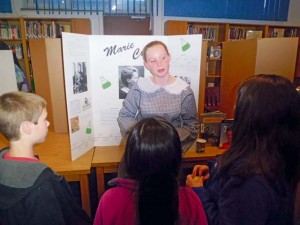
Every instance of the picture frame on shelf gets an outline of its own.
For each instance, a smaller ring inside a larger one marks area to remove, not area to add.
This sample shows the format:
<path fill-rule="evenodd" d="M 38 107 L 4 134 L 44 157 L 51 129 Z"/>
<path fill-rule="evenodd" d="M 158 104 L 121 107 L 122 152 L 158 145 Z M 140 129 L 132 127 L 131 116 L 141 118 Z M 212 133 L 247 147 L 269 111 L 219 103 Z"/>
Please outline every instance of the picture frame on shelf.
<path fill-rule="evenodd" d="M 225 149 L 225 150 L 229 148 L 231 143 L 232 137 L 232 132 L 234 120 L 232 119 L 226 119 L 222 121 L 220 127 L 220 133 L 219 148 L 221 149 Z"/>
<path fill-rule="evenodd" d="M 213 46 L 209 46 L 208 49 L 208 53 L 209 59 L 220 59 L 221 57 L 222 50 L 220 45 L 211 45 Z"/>

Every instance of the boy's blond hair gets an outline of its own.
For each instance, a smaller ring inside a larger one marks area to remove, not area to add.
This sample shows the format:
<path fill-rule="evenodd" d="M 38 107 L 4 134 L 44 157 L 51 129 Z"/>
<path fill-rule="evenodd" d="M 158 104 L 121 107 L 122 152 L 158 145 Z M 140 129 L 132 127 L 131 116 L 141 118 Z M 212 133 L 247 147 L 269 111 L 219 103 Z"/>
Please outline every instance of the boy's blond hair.
<path fill-rule="evenodd" d="M 37 124 L 39 118 L 44 108 L 46 108 L 46 102 L 44 98 L 35 94 L 23 92 L 10 92 L 0 96 L 0 132 L 4 135 L 7 140 L 11 141 L 15 141 L 20 139 L 20 133 L 19 131 L 21 123 L 25 121 L 29 121 Z"/>

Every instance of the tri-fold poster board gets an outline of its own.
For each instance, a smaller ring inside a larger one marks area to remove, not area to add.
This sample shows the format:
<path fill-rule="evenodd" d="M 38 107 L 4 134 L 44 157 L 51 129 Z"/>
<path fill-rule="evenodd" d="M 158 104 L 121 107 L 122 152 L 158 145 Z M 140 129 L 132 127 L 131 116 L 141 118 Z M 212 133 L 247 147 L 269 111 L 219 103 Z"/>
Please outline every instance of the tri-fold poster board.
<path fill-rule="evenodd" d="M 17 82 L 15 72 L 15 67 L 13 59 L 13 55 L 11 50 L 0 50 L 0 79 L 1 77 L 0 86 L 0 95 L 4 94 L 5 93 L 14 91 L 18 91 L 17 84 Z"/>
<path fill-rule="evenodd" d="M 200 70 L 202 39 L 202 35 L 151 36 L 132 36 L 86 35 L 67 33 L 62 33 L 66 98 L 72 161 L 82 155 L 94 146 L 104 146 L 119 145 L 122 138 L 117 121 L 118 115 L 121 108 L 124 97 L 120 93 L 124 88 L 124 83 L 121 78 L 121 71 L 125 68 L 135 68 L 139 77 L 143 76 L 146 77 L 151 76 L 150 72 L 144 67 L 142 55 L 143 46 L 152 41 L 157 40 L 164 42 L 167 46 L 171 57 L 170 70 L 170 74 L 181 78 L 188 82 L 194 92 L 197 104 L 199 94 Z"/>

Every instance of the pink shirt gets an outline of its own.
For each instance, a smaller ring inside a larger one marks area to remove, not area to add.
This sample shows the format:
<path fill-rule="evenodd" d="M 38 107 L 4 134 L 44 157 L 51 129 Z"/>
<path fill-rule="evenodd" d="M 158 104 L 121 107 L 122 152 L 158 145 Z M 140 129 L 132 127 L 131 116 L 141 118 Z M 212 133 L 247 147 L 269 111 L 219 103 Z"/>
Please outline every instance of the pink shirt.
<path fill-rule="evenodd" d="M 94 221 L 94 225 L 131 225 L 135 224 L 136 216 L 135 196 L 136 192 L 133 187 L 136 181 L 127 179 L 117 178 L 119 186 L 111 188 L 105 192 L 100 201 L 98 207 L 95 217 Z M 207 225 L 207 222 L 204 210 L 201 202 L 199 198 L 190 188 L 184 187 L 179 187 L 179 218 L 182 225 Z"/>

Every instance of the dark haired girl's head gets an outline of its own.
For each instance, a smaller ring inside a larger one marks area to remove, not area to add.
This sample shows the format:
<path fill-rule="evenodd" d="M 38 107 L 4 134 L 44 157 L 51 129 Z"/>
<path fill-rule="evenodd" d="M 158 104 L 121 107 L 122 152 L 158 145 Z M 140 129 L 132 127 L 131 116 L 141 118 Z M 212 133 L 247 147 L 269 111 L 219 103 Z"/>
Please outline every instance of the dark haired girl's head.
<path fill-rule="evenodd" d="M 167 121 L 159 117 L 153 118 L 145 118 L 140 121 L 133 127 L 128 136 L 124 155 L 120 167 L 119 175 L 125 177 L 136 180 L 138 185 L 136 198 L 137 210 L 137 220 L 136 224 L 143 225 L 174 225 L 178 219 L 178 194 L 179 184 L 178 179 L 181 167 L 182 154 L 181 149 L 181 144 L 179 136 L 175 128 Z"/>
<path fill-rule="evenodd" d="M 261 173 L 273 180 L 277 177 L 284 177 L 288 179 L 294 179 L 298 171 L 297 161 L 299 153 L 300 109 L 300 97 L 292 83 L 286 78 L 276 75 L 266 75 L 262 74 L 250 77 L 241 84 L 238 90 L 238 96 L 235 111 L 232 144 L 227 155 L 223 161 L 232 163 L 237 162 L 241 157 L 245 160 L 244 169 L 244 173 L 248 174 Z"/>
<path fill-rule="evenodd" d="M 138 122 L 129 133 L 122 162 L 126 173 L 130 178 L 138 180 L 150 176 L 162 174 L 162 175 L 166 174 L 169 176 L 177 177 L 180 170 L 181 160 L 182 158 L 180 138 L 175 128 L 168 122 L 162 118 L 158 117 L 153 118 L 146 118 Z"/>
<path fill-rule="evenodd" d="M 238 91 L 238 98 L 236 103 L 235 116 L 235 124 L 236 130 L 235 139 L 245 135 L 249 139 L 275 138 L 272 140 L 275 144 L 282 139 L 287 132 L 298 130 L 297 125 L 299 125 L 300 112 L 299 111 L 299 95 L 290 81 L 286 78 L 276 75 L 262 75 L 252 76 L 243 82 Z"/>

